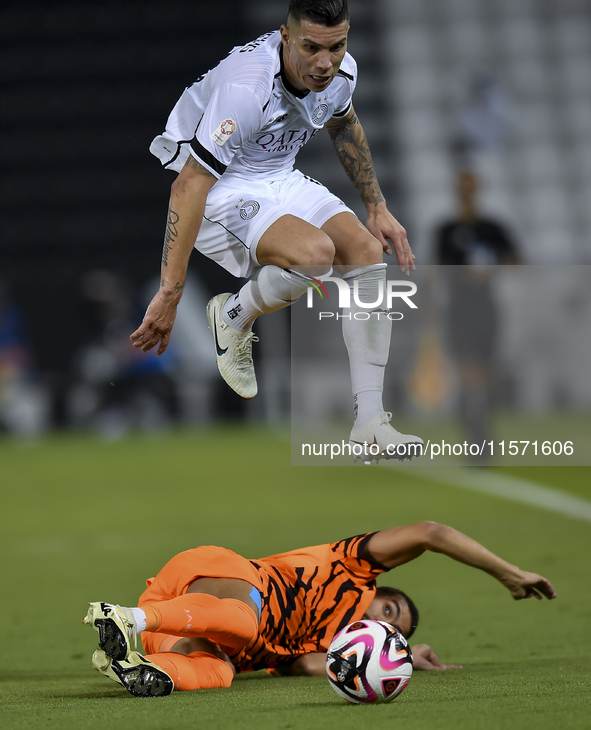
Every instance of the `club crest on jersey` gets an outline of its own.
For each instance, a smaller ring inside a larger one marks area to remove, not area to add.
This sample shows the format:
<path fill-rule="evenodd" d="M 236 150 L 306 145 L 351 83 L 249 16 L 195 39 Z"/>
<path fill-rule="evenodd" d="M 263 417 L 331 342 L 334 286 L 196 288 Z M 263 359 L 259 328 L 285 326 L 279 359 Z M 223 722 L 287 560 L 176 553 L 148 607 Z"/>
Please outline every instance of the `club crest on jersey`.
<path fill-rule="evenodd" d="M 232 118 L 228 118 L 223 120 L 213 134 L 211 139 L 219 146 L 223 146 L 235 131 L 237 127 L 236 122 Z"/>
<path fill-rule="evenodd" d="M 260 205 L 257 201 L 251 200 L 245 202 L 241 207 L 239 211 L 240 217 L 244 220 L 249 220 L 255 216 L 260 210 Z"/>
<path fill-rule="evenodd" d="M 328 105 L 322 103 L 315 108 L 312 115 L 312 119 L 314 123 L 318 123 L 323 120 L 328 110 Z"/>

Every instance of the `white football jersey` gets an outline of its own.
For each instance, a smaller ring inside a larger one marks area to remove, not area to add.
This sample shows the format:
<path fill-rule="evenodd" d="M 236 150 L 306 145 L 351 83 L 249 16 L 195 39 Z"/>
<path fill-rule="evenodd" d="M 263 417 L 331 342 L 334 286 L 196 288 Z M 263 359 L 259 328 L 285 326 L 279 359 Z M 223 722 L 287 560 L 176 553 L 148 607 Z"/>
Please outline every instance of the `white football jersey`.
<path fill-rule="evenodd" d="M 280 180 L 293 169 L 294 159 L 299 149 L 321 129 L 328 118 L 345 116 L 350 110 L 352 94 L 356 83 L 356 62 L 347 52 L 338 73 L 329 86 L 323 92 L 299 91 L 291 85 L 284 74 L 281 36 L 279 30 L 261 36 L 245 46 L 234 48 L 228 56 L 184 91 L 168 119 L 165 131 L 152 142 L 149 150 L 168 168 L 180 172 L 190 153 L 218 179 L 225 173 L 245 177 L 255 175 Z"/>

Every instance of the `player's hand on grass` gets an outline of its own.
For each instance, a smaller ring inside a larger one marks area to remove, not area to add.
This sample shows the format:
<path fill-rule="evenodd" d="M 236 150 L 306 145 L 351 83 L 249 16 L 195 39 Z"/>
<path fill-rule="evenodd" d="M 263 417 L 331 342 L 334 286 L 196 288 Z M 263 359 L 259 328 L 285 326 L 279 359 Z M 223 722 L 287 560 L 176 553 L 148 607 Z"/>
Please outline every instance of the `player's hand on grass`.
<path fill-rule="evenodd" d="M 540 601 L 544 597 L 551 599 L 555 598 L 556 594 L 552 586 L 549 581 L 540 575 L 524 571 L 517 570 L 517 573 L 507 578 L 502 581 L 508 589 L 515 600 L 519 600 L 533 597 Z"/>
<path fill-rule="evenodd" d="M 463 668 L 462 665 L 451 665 L 441 664 L 438 658 L 432 650 L 431 647 L 425 644 L 419 644 L 411 647 L 413 658 L 413 668 L 423 670 L 439 670 L 458 669 Z"/>
<path fill-rule="evenodd" d="M 408 277 L 410 270 L 415 270 L 414 260 L 415 258 L 408 242 L 405 229 L 401 225 L 392 215 L 388 210 L 384 202 L 376 206 L 369 214 L 366 226 L 370 232 L 381 244 L 384 251 L 387 255 L 391 255 L 393 247 L 400 269 Z M 387 242 L 391 241 L 391 245 Z"/>
<path fill-rule="evenodd" d="M 175 319 L 180 295 L 168 292 L 161 289 L 156 294 L 149 305 L 141 325 L 135 332 L 131 334 L 130 339 L 134 348 L 141 348 L 142 352 L 146 352 L 158 345 L 157 355 L 161 355 L 167 348 Z"/>

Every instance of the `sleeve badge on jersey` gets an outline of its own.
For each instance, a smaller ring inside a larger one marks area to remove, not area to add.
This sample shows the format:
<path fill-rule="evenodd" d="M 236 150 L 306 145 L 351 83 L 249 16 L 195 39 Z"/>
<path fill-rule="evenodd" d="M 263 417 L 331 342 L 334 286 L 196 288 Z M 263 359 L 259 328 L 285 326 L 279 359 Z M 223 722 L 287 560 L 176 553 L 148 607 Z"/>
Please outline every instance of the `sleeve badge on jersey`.
<path fill-rule="evenodd" d="M 218 146 L 222 146 L 226 143 L 237 128 L 236 122 L 232 118 L 227 118 L 221 122 L 221 123 L 212 135 L 212 139 Z"/>

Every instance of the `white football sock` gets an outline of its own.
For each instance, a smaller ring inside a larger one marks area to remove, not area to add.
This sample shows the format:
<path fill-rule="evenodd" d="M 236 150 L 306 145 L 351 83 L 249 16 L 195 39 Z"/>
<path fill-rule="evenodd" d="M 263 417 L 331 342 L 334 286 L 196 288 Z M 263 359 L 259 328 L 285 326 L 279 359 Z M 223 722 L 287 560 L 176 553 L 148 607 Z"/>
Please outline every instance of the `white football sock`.
<path fill-rule="evenodd" d="M 310 283 L 310 278 L 302 274 L 288 269 L 284 269 L 271 265 L 266 265 L 255 270 L 251 279 L 237 293 L 229 298 L 224 306 L 222 315 L 224 320 L 229 327 L 240 332 L 246 332 L 250 330 L 257 317 L 264 313 L 270 313 L 292 305 L 305 293 Z"/>
<path fill-rule="evenodd" d="M 381 301 L 386 291 L 386 264 L 374 264 L 358 268 L 342 277 L 349 284 L 351 291 L 351 309 L 342 311 L 343 321 L 343 336 L 349 354 L 352 388 L 354 399 L 355 426 L 361 426 L 383 412 L 382 396 L 385 367 L 387 363 L 390 345 L 392 322 L 387 316 L 385 307 Z M 359 302 L 376 304 L 373 308 L 363 308 L 355 303 L 355 294 Z M 355 313 L 363 314 L 363 319 L 355 319 Z"/>
<path fill-rule="evenodd" d="M 141 608 L 137 607 L 129 608 L 133 614 L 137 627 L 137 632 L 138 634 L 146 630 L 146 614 Z"/>
<path fill-rule="evenodd" d="M 360 426 L 370 421 L 383 412 L 383 392 L 377 391 L 363 391 L 353 395 L 353 405 L 354 414 L 355 426 Z"/>

